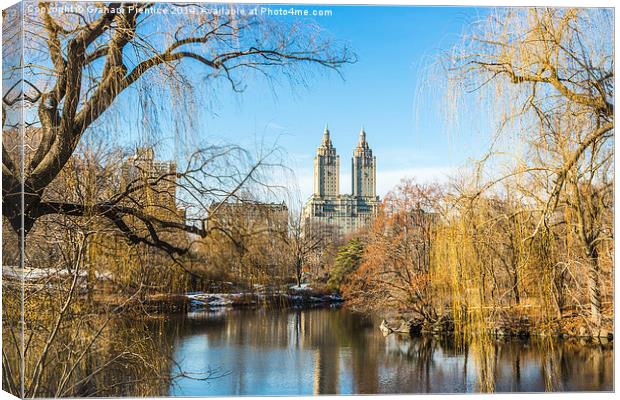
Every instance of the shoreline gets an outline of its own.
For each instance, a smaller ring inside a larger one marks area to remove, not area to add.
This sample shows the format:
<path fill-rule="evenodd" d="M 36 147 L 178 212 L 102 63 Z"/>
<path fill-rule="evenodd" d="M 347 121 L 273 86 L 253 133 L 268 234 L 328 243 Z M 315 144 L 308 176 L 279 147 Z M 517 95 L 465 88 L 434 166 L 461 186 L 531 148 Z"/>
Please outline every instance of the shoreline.
<path fill-rule="evenodd" d="M 194 292 L 182 294 L 157 294 L 148 296 L 140 302 L 141 308 L 150 313 L 160 314 L 193 312 L 248 308 L 271 308 L 275 309 L 296 308 L 346 307 L 346 301 L 339 294 L 306 288 L 288 288 L 288 290 L 281 290 L 250 292 L 216 293 Z M 524 339 L 549 337 L 563 339 L 575 339 L 585 341 L 614 342 L 614 332 L 610 329 L 601 329 L 598 335 L 592 335 L 583 324 L 566 325 L 561 327 L 559 323 L 545 329 L 524 318 L 517 321 L 505 321 L 495 326 L 482 328 L 484 335 L 499 339 Z M 451 317 L 444 316 L 434 323 L 394 316 L 389 323 L 385 318 L 377 328 L 386 336 L 392 334 L 411 336 L 434 336 L 455 335 L 454 322 Z M 361 316 L 368 316 L 374 313 L 351 310 Z M 124 306 L 124 312 L 133 307 L 131 303 Z"/>
<path fill-rule="evenodd" d="M 482 327 L 471 333 L 475 335 L 487 335 L 492 338 L 520 339 L 541 338 L 577 339 L 587 341 L 598 341 L 602 343 L 613 342 L 614 338 L 613 329 L 602 328 L 593 335 L 584 324 L 571 326 L 569 321 L 563 325 L 557 322 L 552 326 L 545 328 L 533 324 L 525 317 L 514 323 L 501 322 L 495 326 Z M 420 320 L 400 318 L 391 323 L 384 318 L 379 328 L 385 336 L 392 334 L 407 335 L 412 337 L 426 335 L 434 336 L 449 335 L 456 335 L 455 324 L 451 317 L 445 316 L 432 323 Z"/>
<path fill-rule="evenodd" d="M 237 308 L 248 307 L 305 307 L 309 306 L 313 307 L 322 306 L 342 305 L 344 301 L 341 296 L 335 293 L 326 294 L 324 293 L 317 293 L 309 290 L 305 291 L 297 290 L 299 291 L 287 292 L 278 291 L 271 293 L 257 293 L 251 292 L 229 293 L 191 293 L 184 295 L 188 298 L 189 304 L 189 309 L 193 311 L 204 309 Z"/>
<path fill-rule="evenodd" d="M 138 302 L 142 309 L 150 313 L 166 313 L 187 312 L 233 308 L 254 308 L 266 307 L 277 308 L 324 307 L 341 306 L 345 301 L 339 294 L 335 293 L 314 290 L 309 288 L 290 288 L 286 290 L 261 291 L 251 292 L 216 293 L 194 292 L 180 294 L 155 294 L 147 296 L 143 299 L 123 305 L 123 311 L 131 310 Z M 104 301 L 101 305 L 115 306 L 117 302 Z"/>

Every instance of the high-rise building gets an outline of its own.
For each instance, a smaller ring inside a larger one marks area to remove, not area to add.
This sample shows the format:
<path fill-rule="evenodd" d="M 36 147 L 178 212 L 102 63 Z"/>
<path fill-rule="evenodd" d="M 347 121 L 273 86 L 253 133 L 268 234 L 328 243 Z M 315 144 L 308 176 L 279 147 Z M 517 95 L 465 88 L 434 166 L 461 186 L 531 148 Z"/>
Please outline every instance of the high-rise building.
<path fill-rule="evenodd" d="M 317 154 L 314 159 L 314 196 L 323 197 L 334 197 L 339 195 L 339 157 L 336 153 L 336 150 L 333 146 L 330 137 L 330 131 L 326 125 L 321 144 L 317 150 Z"/>
<path fill-rule="evenodd" d="M 376 160 L 366 140 L 366 134 L 363 128 L 360 131 L 358 144 L 354 151 L 352 161 L 352 193 L 354 197 L 376 198 Z"/>
<path fill-rule="evenodd" d="M 373 154 L 366 139 L 366 133 L 363 128 L 360 130 L 358 143 L 353 152 L 351 173 L 352 193 L 341 195 L 339 191 L 339 157 L 331 141 L 329 129 L 326 127 L 314 161 L 314 190 L 313 194 L 304 207 L 304 222 L 307 228 L 324 225 L 336 226 L 340 234 L 346 234 L 356 231 L 369 224 L 376 215 L 380 201 L 376 193 L 376 158 Z"/>

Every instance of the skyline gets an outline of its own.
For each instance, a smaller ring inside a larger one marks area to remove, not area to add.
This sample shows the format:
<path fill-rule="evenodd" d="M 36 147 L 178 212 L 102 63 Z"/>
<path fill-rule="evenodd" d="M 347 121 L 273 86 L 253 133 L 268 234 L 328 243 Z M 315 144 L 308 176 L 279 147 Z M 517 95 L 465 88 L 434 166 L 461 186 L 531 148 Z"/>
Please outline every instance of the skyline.
<path fill-rule="evenodd" d="M 435 102 L 423 88 L 430 64 L 456 41 L 469 21 L 479 18 L 481 10 L 476 8 L 401 7 L 339 6 L 333 7 L 333 16 L 314 20 L 337 39 L 349 43 L 358 57 L 357 63 L 343 67 L 343 80 L 333 74 L 315 77 L 308 88 L 273 91 L 269 97 L 263 94 L 270 91 L 263 80 L 252 82 L 241 96 L 225 92 L 216 115 L 205 117 L 204 122 L 209 131 L 240 139 L 250 147 L 255 135 L 268 142 L 277 142 L 287 153 L 299 184 L 301 199 L 306 200 L 312 193 L 313 161 L 325 124 L 329 125 L 333 143 L 343 160 L 343 166 L 350 162 L 360 127 L 364 126 L 369 144 L 377 157 L 377 192 L 382 197 L 404 177 L 414 177 L 420 181 L 443 180 L 470 156 L 477 156 L 476 150 L 483 148 L 480 138 L 471 138 L 471 132 L 462 132 L 462 136 L 450 135 L 438 107 L 422 104 Z M 351 186 L 351 176 L 348 168 L 340 168 L 340 192 L 348 192 Z M 385 59 L 384 54 L 396 54 Z"/>
<path fill-rule="evenodd" d="M 195 119 L 190 126 L 175 126 L 181 122 L 159 122 L 159 129 L 164 132 L 160 154 L 165 158 L 173 147 L 176 154 L 180 134 L 188 147 L 225 140 L 255 151 L 277 145 L 285 155 L 285 164 L 292 169 L 297 179 L 301 200 L 305 201 L 312 193 L 313 161 L 325 124 L 329 125 L 334 145 L 342 157 L 350 160 L 361 125 L 366 130 L 369 143 L 377 158 L 377 194 L 382 197 L 403 178 L 412 177 L 424 182 L 432 180 L 443 181 L 469 158 L 479 156 L 486 147 L 489 135 L 484 127 L 463 123 L 455 132 L 446 118 L 442 104 L 444 94 L 437 91 L 431 75 L 440 55 L 449 50 L 472 21 L 482 18 L 489 8 L 397 6 L 386 7 L 342 6 L 328 6 L 333 12 L 331 17 L 309 19 L 336 41 L 345 43 L 357 54 L 357 62 L 343 66 L 340 76 L 332 71 L 308 71 L 303 81 L 276 74 L 266 79 L 259 75 L 249 75 L 242 93 L 233 91 L 223 79 L 216 79 L 208 84 L 198 81 L 194 85 L 194 92 L 198 95 L 192 111 Z M 137 111 L 134 125 L 136 129 L 127 133 L 128 144 L 141 136 L 141 116 Z M 347 192 L 351 186 L 349 169 L 343 167 L 340 174 L 340 191 Z M 115 106 L 137 109 L 136 103 L 129 94 Z M 180 107 L 161 95 L 161 107 Z M 481 109 L 480 120 L 484 125 L 484 113 Z M 318 7 L 298 5 L 302 8 L 314 9 Z"/>

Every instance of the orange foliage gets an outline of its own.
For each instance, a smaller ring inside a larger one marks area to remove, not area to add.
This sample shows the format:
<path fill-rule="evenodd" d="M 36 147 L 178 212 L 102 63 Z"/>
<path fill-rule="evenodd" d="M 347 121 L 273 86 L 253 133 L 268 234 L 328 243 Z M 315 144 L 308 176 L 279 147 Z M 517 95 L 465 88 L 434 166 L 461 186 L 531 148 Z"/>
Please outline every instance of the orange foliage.
<path fill-rule="evenodd" d="M 402 312 L 412 312 L 431 322 L 437 318 L 430 286 L 431 244 L 436 216 L 435 211 L 437 203 L 441 197 L 441 188 L 437 185 L 425 185 L 417 184 L 412 180 L 403 180 L 400 185 L 386 196 L 374 224 L 368 233 L 361 266 L 345 281 L 341 289 L 351 306 L 362 309 L 378 309 L 387 307 Z"/>

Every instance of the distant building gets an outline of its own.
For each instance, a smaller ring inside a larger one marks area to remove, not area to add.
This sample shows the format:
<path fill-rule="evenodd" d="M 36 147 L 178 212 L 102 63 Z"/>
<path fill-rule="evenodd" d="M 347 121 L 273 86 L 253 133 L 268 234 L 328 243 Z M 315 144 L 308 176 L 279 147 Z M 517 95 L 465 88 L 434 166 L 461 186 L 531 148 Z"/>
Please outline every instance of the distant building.
<path fill-rule="evenodd" d="M 339 190 L 339 157 L 331 142 L 329 129 L 326 127 L 314 161 L 314 193 L 304 207 L 303 213 L 305 226 L 322 225 L 329 225 L 337 227 L 341 235 L 356 231 L 368 225 L 377 214 L 380 200 L 376 193 L 376 161 L 366 139 L 366 134 L 363 127 L 360 131 L 358 144 L 354 150 L 351 164 L 352 182 L 351 194 L 340 195 Z"/>
<path fill-rule="evenodd" d="M 155 160 L 155 151 L 149 147 L 137 148 L 134 154 L 126 158 L 120 166 L 119 188 L 115 188 L 115 195 L 124 194 L 119 204 L 162 221 L 184 223 L 186 219 L 185 210 L 177 205 L 177 171 L 175 162 Z M 160 257 L 165 257 L 163 253 L 153 252 L 150 246 L 136 246 L 128 240 L 127 231 L 102 229 L 89 237 L 89 261 L 102 271 L 119 279 L 126 275 L 125 271 L 137 268 L 143 264 L 146 257 L 155 264 L 159 263 Z M 180 247 L 189 246 L 187 234 L 181 229 L 160 227 L 156 222 L 153 226 L 160 240 Z M 146 224 L 140 218 L 127 214 L 123 219 L 124 224 L 138 237 L 150 238 L 152 234 Z M 183 290 L 184 278 L 173 279 L 175 272 L 160 279 L 168 279 L 169 290 Z"/>
<path fill-rule="evenodd" d="M 234 202 L 215 202 L 208 209 L 208 229 L 210 234 L 195 247 L 197 253 L 205 255 L 206 262 L 216 270 L 224 271 L 238 281 L 269 279 L 288 279 L 290 272 L 287 256 L 288 218 L 288 207 L 283 203 L 266 203 L 251 201 L 236 201 Z"/>
<path fill-rule="evenodd" d="M 177 198 L 176 194 L 177 186 L 177 167 L 175 162 L 156 160 L 153 147 L 142 147 L 136 149 L 135 154 L 129 157 L 123 165 L 122 170 L 123 191 L 129 186 L 144 187 L 131 196 L 132 200 L 142 205 L 145 209 L 145 211 L 168 217 L 173 216 L 180 218 L 185 219 L 185 211 L 177 206 Z"/>
<path fill-rule="evenodd" d="M 210 206 L 208 211 L 210 227 L 216 227 L 228 230 L 236 230 L 240 228 L 250 231 L 256 231 L 263 230 L 271 233 L 276 232 L 286 233 L 288 225 L 288 207 L 283 203 L 265 203 L 253 201 L 240 201 L 236 202 L 215 202 Z"/>

